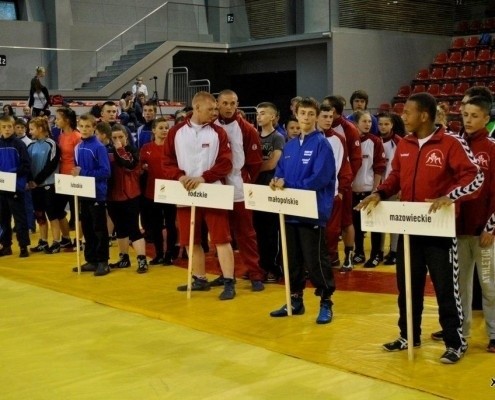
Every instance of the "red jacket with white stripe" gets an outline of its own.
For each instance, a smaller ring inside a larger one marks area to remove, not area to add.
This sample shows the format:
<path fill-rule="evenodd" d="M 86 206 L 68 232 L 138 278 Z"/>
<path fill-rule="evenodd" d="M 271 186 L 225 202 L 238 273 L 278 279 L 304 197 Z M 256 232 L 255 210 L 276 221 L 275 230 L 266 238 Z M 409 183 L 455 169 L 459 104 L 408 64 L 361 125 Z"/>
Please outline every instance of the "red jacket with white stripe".
<path fill-rule="evenodd" d="M 344 194 L 346 192 L 350 192 L 353 178 L 353 175 L 351 167 L 348 156 L 346 141 L 345 137 L 331 128 L 323 132 L 327 138 L 335 137 L 339 142 L 342 148 L 342 159 L 340 165 L 336 165 L 337 176 L 336 183 L 336 193 Z M 337 157 L 335 153 L 334 155 L 337 163 Z M 333 150 L 334 148 L 332 142 L 330 141 Z"/>
<path fill-rule="evenodd" d="M 346 140 L 348 156 L 354 179 L 360 168 L 362 164 L 362 157 L 360 135 L 358 130 L 354 124 L 342 116 L 334 119 L 332 124 L 332 128 L 338 133 L 343 134 Z"/>
<path fill-rule="evenodd" d="M 488 132 L 485 128 L 470 135 L 464 134 L 464 138 L 468 144 L 476 159 L 480 168 L 484 175 L 484 182 L 477 198 L 463 202 L 460 204 L 460 212 L 456 221 L 456 229 L 457 235 L 465 235 L 478 236 L 484 231 L 491 233 L 495 233 L 495 140 L 488 137 Z"/>
<path fill-rule="evenodd" d="M 388 198 L 401 190 L 401 201 L 423 202 L 427 199 L 435 199 L 443 196 L 447 196 L 454 201 L 461 199 L 465 200 L 477 196 L 482 185 L 484 178 L 466 142 L 457 136 L 446 134 L 444 127 L 439 127 L 428 141 L 420 149 L 417 137 L 412 133 L 399 142 L 392 164 L 392 171 L 387 178 L 377 189 L 383 199 Z"/>

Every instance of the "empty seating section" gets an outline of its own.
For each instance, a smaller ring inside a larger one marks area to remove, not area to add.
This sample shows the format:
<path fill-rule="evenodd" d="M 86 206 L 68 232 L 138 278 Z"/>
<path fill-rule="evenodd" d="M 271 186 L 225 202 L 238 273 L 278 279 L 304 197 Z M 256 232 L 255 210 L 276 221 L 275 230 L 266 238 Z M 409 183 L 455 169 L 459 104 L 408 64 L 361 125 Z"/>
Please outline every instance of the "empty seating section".
<path fill-rule="evenodd" d="M 449 127 L 454 131 L 461 127 L 457 123 L 460 119 L 460 102 L 466 90 L 473 86 L 485 86 L 495 94 L 495 18 L 487 18 L 483 20 L 467 21 L 460 21 L 456 24 L 455 31 L 460 35 L 452 39 L 449 49 L 436 55 L 429 68 L 424 68 L 419 70 L 410 85 L 402 86 L 397 93 L 392 104 L 391 111 L 401 113 L 405 102 L 410 94 L 427 92 L 436 97 L 438 101 L 449 103 L 449 118 L 452 123 Z"/>

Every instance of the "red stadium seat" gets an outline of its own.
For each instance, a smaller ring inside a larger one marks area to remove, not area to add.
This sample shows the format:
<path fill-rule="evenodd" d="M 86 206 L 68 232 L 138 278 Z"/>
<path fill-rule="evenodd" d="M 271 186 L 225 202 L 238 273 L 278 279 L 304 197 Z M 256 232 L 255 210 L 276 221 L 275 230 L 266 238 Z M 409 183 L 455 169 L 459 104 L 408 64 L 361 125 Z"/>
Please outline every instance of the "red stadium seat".
<path fill-rule="evenodd" d="M 454 91 L 454 95 L 457 96 L 464 96 L 464 95 L 468 88 L 469 90 L 470 84 L 467 82 L 460 82 L 456 87 Z"/>
<path fill-rule="evenodd" d="M 405 86 L 401 86 L 397 94 L 397 97 L 402 98 L 406 98 L 410 95 L 412 90 L 411 87 L 412 86 L 406 85 Z"/>
<path fill-rule="evenodd" d="M 476 60 L 478 63 L 481 62 L 489 62 L 491 58 L 491 54 L 490 49 L 481 49 L 478 54 Z"/>
<path fill-rule="evenodd" d="M 488 77 L 495 77 L 495 63 L 493 64 L 492 64 L 488 73 Z"/>
<path fill-rule="evenodd" d="M 465 47 L 466 43 L 464 38 L 462 37 L 456 37 L 458 38 L 454 38 L 451 44 L 451 49 L 462 49 Z"/>
<path fill-rule="evenodd" d="M 459 79 L 468 79 L 472 77 L 473 75 L 473 67 L 470 65 L 464 65 L 460 70 L 458 76 Z"/>
<path fill-rule="evenodd" d="M 456 79 L 458 75 L 458 68 L 456 67 L 448 67 L 445 72 L 444 75 L 444 79 Z"/>
<path fill-rule="evenodd" d="M 444 73 L 444 72 L 443 68 L 439 67 L 434 67 L 430 74 L 430 79 L 433 80 L 439 80 L 443 79 Z"/>
<path fill-rule="evenodd" d="M 460 108 L 462 104 L 461 100 L 458 100 L 453 103 L 449 110 L 449 114 L 456 115 L 460 114 Z"/>
<path fill-rule="evenodd" d="M 488 65 L 486 64 L 478 64 L 475 68 L 473 73 L 473 77 L 478 78 L 484 78 L 488 76 Z"/>
<path fill-rule="evenodd" d="M 475 81 L 473 84 L 473 86 L 479 86 L 484 87 L 486 86 L 486 82 L 484 81 Z"/>
<path fill-rule="evenodd" d="M 476 51 L 474 50 L 467 50 L 464 54 L 462 58 L 461 62 L 466 63 L 472 63 L 476 61 Z"/>
<path fill-rule="evenodd" d="M 493 94 L 495 91 L 495 81 L 491 81 L 487 86 L 487 87 Z"/>
<path fill-rule="evenodd" d="M 392 112 L 393 112 L 400 115 L 403 113 L 405 103 L 396 103 L 393 105 Z"/>
<path fill-rule="evenodd" d="M 414 86 L 412 91 L 411 94 L 421 93 L 426 91 L 426 89 L 425 85 L 421 84 Z"/>
<path fill-rule="evenodd" d="M 461 63 L 462 57 L 462 53 L 459 51 L 455 51 L 451 53 L 447 61 L 448 63 L 452 64 Z"/>
<path fill-rule="evenodd" d="M 495 18 L 488 18 L 484 20 L 483 21 L 483 30 L 486 32 L 495 32 Z"/>
<path fill-rule="evenodd" d="M 387 112 L 391 112 L 390 111 L 392 107 L 390 103 L 383 103 L 379 105 L 378 112 L 380 113 Z"/>
<path fill-rule="evenodd" d="M 471 36 L 466 40 L 466 44 L 465 47 L 471 48 L 476 47 L 478 46 L 480 38 L 479 36 Z"/>
<path fill-rule="evenodd" d="M 428 80 L 429 78 L 429 71 L 426 69 L 420 69 L 417 74 L 415 79 L 418 80 Z"/>
<path fill-rule="evenodd" d="M 440 86 L 441 85 L 433 83 L 435 84 L 430 84 L 427 89 L 427 93 L 428 93 L 435 97 L 439 96 L 440 90 Z"/>
<path fill-rule="evenodd" d="M 444 52 L 437 54 L 433 62 L 434 65 L 439 65 L 446 64 L 448 59 L 448 54 Z"/>
<path fill-rule="evenodd" d="M 440 90 L 439 96 L 444 97 L 448 97 L 453 96 L 454 90 L 454 84 L 452 83 L 447 83 L 443 84 Z"/>
<path fill-rule="evenodd" d="M 456 25 L 455 30 L 456 33 L 464 33 L 468 32 L 469 28 L 469 21 L 465 20 L 461 20 L 463 21 L 459 21 Z"/>

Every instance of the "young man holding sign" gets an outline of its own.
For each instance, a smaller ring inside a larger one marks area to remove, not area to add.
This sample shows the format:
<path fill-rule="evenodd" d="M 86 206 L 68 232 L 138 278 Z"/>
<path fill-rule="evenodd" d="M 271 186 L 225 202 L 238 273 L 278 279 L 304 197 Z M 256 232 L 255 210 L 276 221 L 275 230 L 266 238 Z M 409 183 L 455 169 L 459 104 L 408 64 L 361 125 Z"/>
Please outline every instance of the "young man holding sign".
<path fill-rule="evenodd" d="M 316 127 L 317 117 L 319 113 L 319 106 L 315 99 L 305 98 L 296 104 L 296 115 L 301 128 L 300 136 L 288 142 L 284 148 L 273 178 L 270 183 L 272 190 L 288 188 L 316 191 L 318 214 L 318 219 L 313 219 L 301 217 L 286 216 L 286 237 L 288 253 L 288 262 L 290 281 L 292 315 L 302 315 L 305 311 L 303 300 L 303 293 L 306 282 L 305 272 L 308 271 L 310 280 L 316 289 L 316 294 L 321 295 L 320 309 L 316 322 L 320 324 L 330 323 L 333 317 L 331 296 L 335 290 L 335 284 L 326 241 L 325 229 L 332 210 L 335 193 L 336 166 L 332 148 L 326 139 Z M 273 317 L 286 317 L 288 313 L 287 304 L 269 314 Z"/>
<path fill-rule="evenodd" d="M 198 92 L 192 100 L 193 112 L 191 117 L 171 128 L 165 141 L 164 156 L 164 178 L 180 181 L 187 191 L 195 190 L 201 183 L 214 183 L 221 184 L 232 170 L 232 155 L 229 145 L 227 134 L 224 129 L 212 123 L 215 114 L 216 100 L 212 95 L 206 92 Z M 223 209 L 204 208 L 200 207 L 196 208 L 194 239 L 193 249 L 188 248 L 189 243 L 191 208 L 187 207 L 178 207 L 177 211 L 180 246 L 186 246 L 188 254 L 193 254 L 193 276 L 192 291 L 199 291 L 211 290 L 205 273 L 205 255 L 200 244 L 201 236 L 200 229 L 202 220 L 206 221 L 212 243 L 216 245 L 220 265 L 224 279 L 224 291 L 219 295 L 220 300 L 229 300 L 235 298 L 234 267 L 234 259 L 232 247 L 228 215 L 228 211 Z M 177 287 L 179 291 L 187 291 L 187 285 Z"/>
<path fill-rule="evenodd" d="M 483 176 L 467 144 L 457 137 L 446 133 L 444 127 L 435 127 L 436 101 L 430 94 L 420 93 L 411 96 L 406 103 L 402 117 L 406 128 L 411 134 L 405 137 L 398 145 L 392 164 L 392 171 L 383 183 L 357 206 L 357 210 L 373 208 L 378 202 L 401 191 L 401 200 L 412 202 L 431 202 L 430 212 L 435 212 L 441 208 L 476 195 L 483 182 Z M 463 316 L 458 284 L 459 267 L 457 260 L 457 240 L 453 238 L 425 236 L 410 236 L 411 258 L 411 275 L 413 334 L 413 342 L 415 347 L 421 346 L 421 324 L 426 276 L 428 271 L 435 289 L 439 309 L 440 323 L 443 329 L 446 350 L 439 360 L 443 363 L 450 364 L 458 362 L 468 348 L 462 332 L 462 324 Z M 401 236 L 398 246 L 397 275 L 400 337 L 395 341 L 382 345 L 385 351 L 399 351 L 408 349 L 405 283 L 404 242 Z"/>

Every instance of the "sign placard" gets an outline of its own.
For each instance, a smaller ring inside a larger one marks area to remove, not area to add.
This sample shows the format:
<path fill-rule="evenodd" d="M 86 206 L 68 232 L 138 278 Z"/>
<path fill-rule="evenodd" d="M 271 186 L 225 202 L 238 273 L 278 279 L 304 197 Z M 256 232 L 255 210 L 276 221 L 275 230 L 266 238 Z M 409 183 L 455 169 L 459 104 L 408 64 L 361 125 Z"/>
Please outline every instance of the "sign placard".
<path fill-rule="evenodd" d="M 6 55 L 0 55 L 0 66 L 6 66 L 7 64 L 7 59 Z"/>
<path fill-rule="evenodd" d="M 95 177 L 75 176 L 63 174 L 55 174 L 55 189 L 56 193 L 76 196 L 92 198 L 96 197 L 95 181 Z"/>
<path fill-rule="evenodd" d="M 455 222 L 455 206 L 453 204 L 448 207 L 443 207 L 434 213 L 428 214 L 431 203 L 423 202 L 410 202 L 382 201 L 370 212 L 367 210 L 361 210 L 361 226 L 363 231 L 382 232 L 402 234 L 445 237 L 456 237 Z"/>
<path fill-rule="evenodd" d="M 5 191 L 11 192 L 15 192 L 16 190 L 16 185 L 17 175 L 16 173 L 0 172 L 0 190 Z"/>
<path fill-rule="evenodd" d="M 246 209 L 277 213 L 281 214 L 297 216 L 318 219 L 318 214 L 316 198 L 316 191 L 293 189 L 273 190 L 268 186 L 264 185 L 244 184 L 243 186 Z"/>
<path fill-rule="evenodd" d="M 212 184 L 201 183 L 196 189 L 189 191 L 185 189 L 181 182 L 173 180 L 169 180 L 155 179 L 155 186 L 154 201 L 160 203 L 175 204 L 185 206 L 195 206 L 200 207 L 233 210 L 234 187 L 230 185 Z"/>

